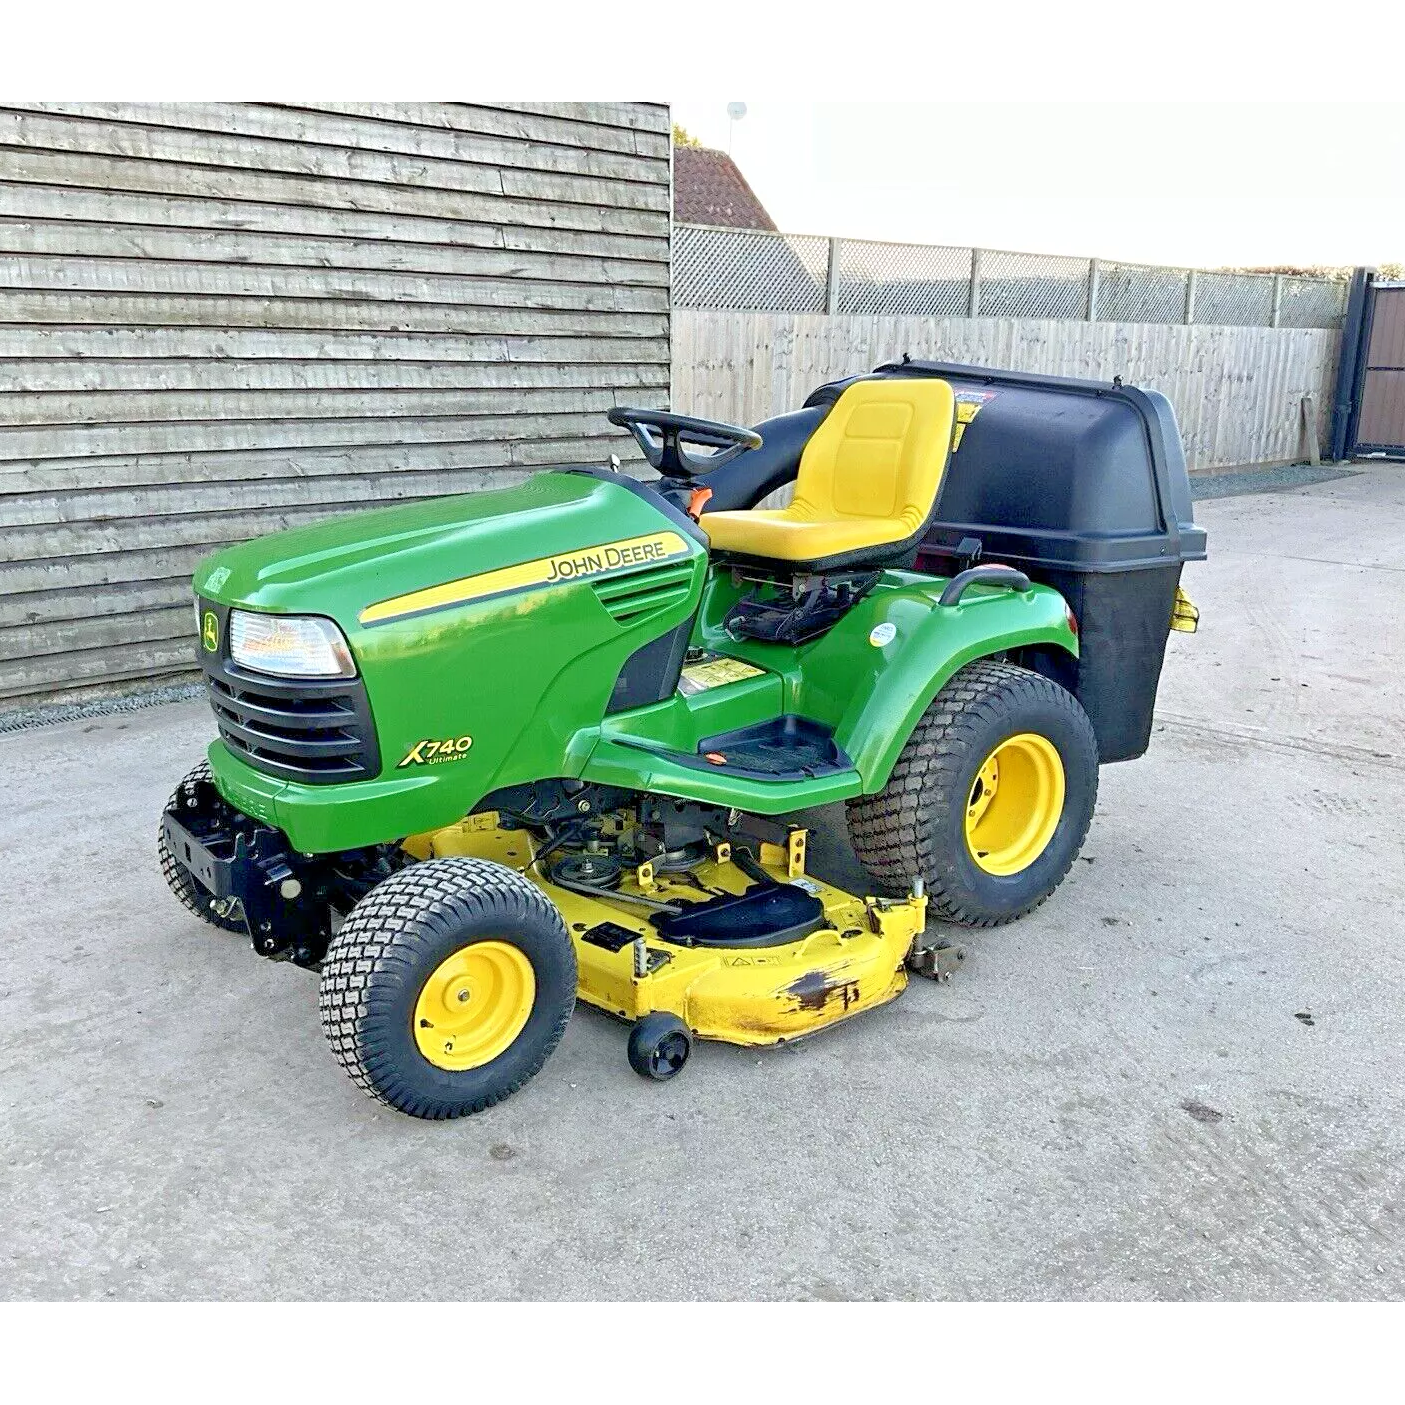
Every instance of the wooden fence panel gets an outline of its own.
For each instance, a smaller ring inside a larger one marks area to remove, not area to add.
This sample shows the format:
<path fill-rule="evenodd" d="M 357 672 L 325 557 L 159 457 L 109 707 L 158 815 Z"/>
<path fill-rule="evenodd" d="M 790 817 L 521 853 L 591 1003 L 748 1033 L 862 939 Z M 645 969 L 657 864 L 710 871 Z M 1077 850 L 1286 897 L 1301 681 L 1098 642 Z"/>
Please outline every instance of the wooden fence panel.
<path fill-rule="evenodd" d="M 749 424 L 797 407 L 817 385 L 903 356 L 1102 380 L 1119 374 L 1125 382 L 1165 393 L 1175 407 L 1191 470 L 1290 461 L 1303 457 L 1302 399 L 1312 395 L 1319 443 L 1326 443 L 1340 335 L 1336 330 L 1108 323 L 1056 320 L 825 315 L 679 309 L 673 313 L 673 404 L 681 412 Z"/>
<path fill-rule="evenodd" d="M 410 104 L 53 103 L 0 105 L 0 708 L 190 669 L 189 574 L 201 557 L 225 544 L 357 507 L 514 482 L 539 467 L 603 460 L 629 443 L 603 419 L 614 403 L 667 404 L 669 393 L 670 132 L 667 107 L 649 104 Z"/>

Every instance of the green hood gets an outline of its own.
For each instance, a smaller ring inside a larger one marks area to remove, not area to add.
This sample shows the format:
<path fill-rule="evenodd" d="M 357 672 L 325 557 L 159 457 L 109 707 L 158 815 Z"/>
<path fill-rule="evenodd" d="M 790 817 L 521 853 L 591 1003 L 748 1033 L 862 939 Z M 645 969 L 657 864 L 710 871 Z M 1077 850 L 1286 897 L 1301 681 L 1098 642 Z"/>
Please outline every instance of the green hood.
<path fill-rule="evenodd" d="M 262 538 L 218 553 L 197 570 L 193 585 L 202 600 L 251 610 L 328 616 L 339 624 L 353 653 L 374 725 L 382 767 L 380 778 L 327 788 L 332 805 L 357 804 L 368 827 L 385 823 L 375 800 L 425 788 L 427 827 L 461 818 L 482 795 L 500 786 L 563 773 L 577 731 L 601 721 L 627 661 L 652 640 L 687 623 L 700 595 L 707 554 L 688 527 L 622 481 L 549 471 L 514 487 L 366 512 Z M 210 757 L 241 808 L 296 828 L 295 816 L 278 809 L 284 790 L 307 788 L 260 775 L 216 742 Z M 329 849 L 318 832 L 298 829 L 300 842 Z M 227 647 L 225 630 L 219 637 L 219 659 Z M 321 823 L 335 823 L 326 805 Z"/>
<path fill-rule="evenodd" d="M 362 610 L 375 603 L 481 573 L 656 530 L 669 524 L 663 514 L 625 487 L 584 475 L 546 472 L 515 486 L 358 512 L 308 527 L 278 532 L 222 551 L 203 562 L 194 575 L 195 592 L 207 599 L 277 613 L 314 613 L 335 618 L 346 630 L 354 627 Z"/>

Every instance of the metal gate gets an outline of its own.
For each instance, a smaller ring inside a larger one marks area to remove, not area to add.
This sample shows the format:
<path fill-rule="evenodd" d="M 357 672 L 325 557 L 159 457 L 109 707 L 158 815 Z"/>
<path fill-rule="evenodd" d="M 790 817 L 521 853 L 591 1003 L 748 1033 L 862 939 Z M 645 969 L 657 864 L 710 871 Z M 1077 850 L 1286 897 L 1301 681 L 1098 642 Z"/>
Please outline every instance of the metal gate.
<path fill-rule="evenodd" d="M 1376 455 L 1405 457 L 1405 283 L 1372 283 L 1364 310 L 1361 342 L 1364 352 L 1359 364 L 1349 450 L 1351 456 Z"/>

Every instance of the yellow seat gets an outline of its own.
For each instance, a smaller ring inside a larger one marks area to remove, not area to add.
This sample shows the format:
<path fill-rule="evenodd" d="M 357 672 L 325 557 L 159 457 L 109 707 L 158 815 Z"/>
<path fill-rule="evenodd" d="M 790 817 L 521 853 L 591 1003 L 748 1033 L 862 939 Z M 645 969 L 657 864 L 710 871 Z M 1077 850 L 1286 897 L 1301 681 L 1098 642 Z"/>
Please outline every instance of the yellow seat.
<path fill-rule="evenodd" d="M 952 442 L 955 398 L 948 382 L 917 378 L 858 381 L 845 390 L 803 450 L 792 503 L 782 509 L 705 512 L 699 521 L 714 548 L 738 555 L 826 569 L 889 562 L 917 543 L 931 515 Z"/>

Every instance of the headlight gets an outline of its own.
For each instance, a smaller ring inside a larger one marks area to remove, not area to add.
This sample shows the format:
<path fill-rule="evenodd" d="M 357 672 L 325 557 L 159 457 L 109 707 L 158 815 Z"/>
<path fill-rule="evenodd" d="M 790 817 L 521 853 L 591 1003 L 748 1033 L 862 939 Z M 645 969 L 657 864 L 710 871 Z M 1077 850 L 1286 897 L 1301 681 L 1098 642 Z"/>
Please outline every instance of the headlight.
<path fill-rule="evenodd" d="M 232 610 L 229 619 L 230 657 L 236 664 L 266 674 L 297 677 L 355 677 L 357 670 L 344 637 L 332 621 L 320 617 L 277 615 Z"/>

